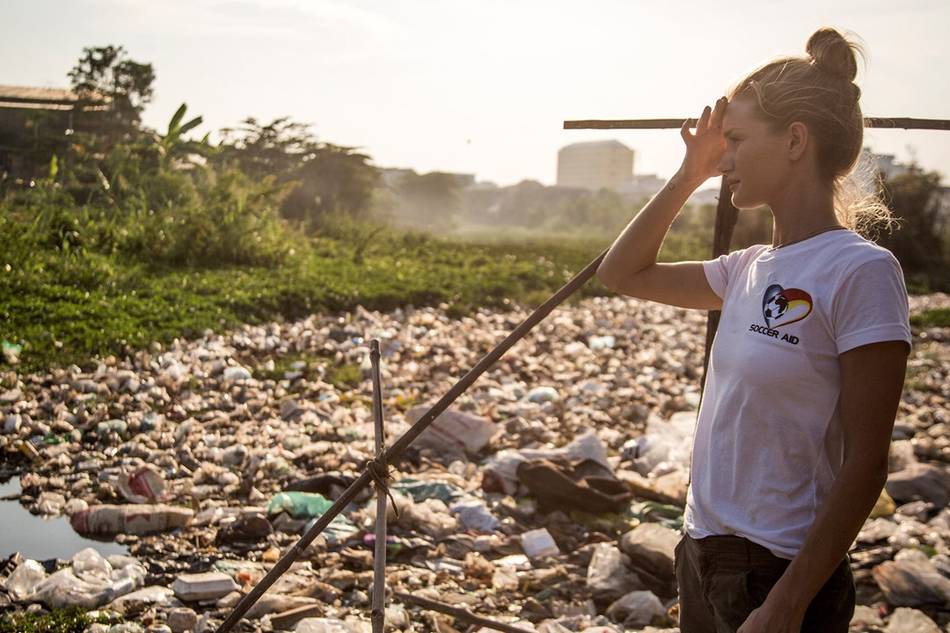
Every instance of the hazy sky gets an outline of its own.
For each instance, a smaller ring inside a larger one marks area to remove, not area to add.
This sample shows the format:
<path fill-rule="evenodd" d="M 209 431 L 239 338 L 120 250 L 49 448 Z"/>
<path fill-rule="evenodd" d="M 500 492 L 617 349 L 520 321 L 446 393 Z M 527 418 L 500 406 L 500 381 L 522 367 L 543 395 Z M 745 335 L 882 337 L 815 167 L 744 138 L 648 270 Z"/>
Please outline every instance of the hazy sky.
<path fill-rule="evenodd" d="M 743 1 L 697 2 L 581 1 L 323 0 L 0 0 L 0 84 L 68 86 L 67 74 L 85 46 L 124 45 L 133 59 L 155 65 L 155 97 L 143 116 L 147 124 L 161 129 L 181 102 L 187 102 L 190 113 L 204 115 L 202 132 L 232 125 L 251 115 L 264 122 L 283 115 L 311 124 L 321 140 L 364 148 L 377 165 L 464 172 L 505 185 L 529 178 L 553 185 L 558 147 L 575 141 L 617 138 L 636 150 L 635 172 L 669 176 L 681 162 L 684 147 L 677 131 L 626 131 L 562 130 L 564 119 L 695 117 L 733 82 L 767 58 L 785 54 L 803 54 L 808 35 L 824 24 L 859 35 L 871 57 L 858 73 L 864 115 L 950 118 L 950 85 L 948 81 L 950 4 L 947 0 L 863 0 Z M 865 144 L 906 161 L 914 151 L 921 166 L 950 175 L 950 131 L 868 131 Z"/>

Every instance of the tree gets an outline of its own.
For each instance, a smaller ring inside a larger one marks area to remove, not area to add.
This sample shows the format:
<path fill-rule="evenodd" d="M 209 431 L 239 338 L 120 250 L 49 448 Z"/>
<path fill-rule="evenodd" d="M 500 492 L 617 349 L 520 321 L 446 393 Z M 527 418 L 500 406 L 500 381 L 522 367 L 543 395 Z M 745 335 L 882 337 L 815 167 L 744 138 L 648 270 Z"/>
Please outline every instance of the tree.
<path fill-rule="evenodd" d="M 224 137 L 217 160 L 235 163 L 242 171 L 256 178 L 272 175 L 281 183 L 295 183 L 295 187 L 284 201 L 281 211 L 285 218 L 297 221 L 313 231 L 330 215 L 344 215 L 351 219 L 362 220 L 368 217 L 378 179 L 378 170 L 369 163 L 370 158 L 352 148 L 321 142 L 310 132 L 308 125 L 292 121 L 287 117 L 281 117 L 267 124 L 260 123 L 254 118 L 245 119 L 240 127 L 222 130 Z"/>
<path fill-rule="evenodd" d="M 92 101 L 108 100 L 111 124 L 108 136 L 120 135 L 138 127 L 141 113 L 145 105 L 150 102 L 153 95 L 154 69 L 151 64 L 144 64 L 130 59 L 122 46 L 84 47 L 82 56 L 68 74 L 73 89 L 83 100 Z"/>
<path fill-rule="evenodd" d="M 460 208 L 460 186 L 457 178 L 452 173 L 433 172 L 420 175 L 413 172 L 402 177 L 397 186 L 398 200 L 397 217 L 411 226 L 435 230 L 445 230 L 453 228 Z"/>
<path fill-rule="evenodd" d="M 159 148 L 162 165 L 167 167 L 174 159 L 187 159 L 189 154 L 207 155 L 212 151 L 209 142 L 209 134 L 205 134 L 201 141 L 195 141 L 185 140 L 184 135 L 202 123 L 203 118 L 198 116 L 186 122 L 182 123 L 188 106 L 183 102 L 169 122 L 166 133 L 162 135 L 154 135 Z"/>
<path fill-rule="evenodd" d="M 941 175 L 937 172 L 926 172 L 912 165 L 910 172 L 894 176 L 884 181 L 884 193 L 888 206 L 899 222 L 899 227 L 878 237 L 877 242 L 892 251 L 907 275 L 929 280 L 942 287 L 950 281 L 947 274 L 947 265 L 942 235 L 945 231 L 940 183 Z"/>
<path fill-rule="evenodd" d="M 309 132 L 308 125 L 292 121 L 287 117 L 280 117 L 267 124 L 259 123 L 256 118 L 248 117 L 236 128 L 225 128 L 221 130 L 222 140 L 218 157 L 222 162 L 232 162 L 244 172 L 254 177 L 273 175 L 281 179 L 291 179 L 318 145 L 316 137 Z"/>
<path fill-rule="evenodd" d="M 368 156 L 357 152 L 352 148 L 323 143 L 316 148 L 293 175 L 301 184 L 290 193 L 281 210 L 287 218 L 304 222 L 310 228 L 318 227 L 323 218 L 333 214 L 343 214 L 355 220 L 368 219 L 374 191 L 378 183 L 378 170 L 370 165 Z"/>

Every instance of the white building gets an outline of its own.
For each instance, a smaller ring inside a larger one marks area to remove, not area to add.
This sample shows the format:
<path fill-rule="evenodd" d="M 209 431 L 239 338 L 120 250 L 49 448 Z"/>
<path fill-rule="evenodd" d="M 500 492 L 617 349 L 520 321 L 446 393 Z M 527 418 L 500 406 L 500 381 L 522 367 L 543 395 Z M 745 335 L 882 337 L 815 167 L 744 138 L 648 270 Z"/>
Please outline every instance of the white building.
<path fill-rule="evenodd" d="M 633 178 L 634 151 L 616 140 L 575 143 L 561 148 L 558 153 L 557 186 L 582 188 L 592 190 L 603 188 L 618 190 Z"/>
<path fill-rule="evenodd" d="M 868 146 L 862 149 L 862 154 L 859 160 L 869 160 L 877 170 L 882 173 L 885 179 L 889 179 L 895 176 L 906 174 L 911 172 L 911 166 L 896 162 L 894 154 L 881 154 L 873 153 Z"/>

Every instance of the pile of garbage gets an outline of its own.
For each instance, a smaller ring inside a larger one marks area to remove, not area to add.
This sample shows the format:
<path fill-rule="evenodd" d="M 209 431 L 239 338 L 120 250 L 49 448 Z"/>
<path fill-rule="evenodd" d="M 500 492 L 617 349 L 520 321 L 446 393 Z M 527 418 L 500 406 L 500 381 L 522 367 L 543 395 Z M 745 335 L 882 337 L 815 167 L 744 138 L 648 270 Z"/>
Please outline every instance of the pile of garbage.
<path fill-rule="evenodd" d="M 103 358 L 89 372 L 75 366 L 35 375 L 4 374 L 0 392 L 0 478 L 19 476 L 19 502 L 37 514 L 66 519 L 77 533 L 126 545 L 129 555 L 102 556 L 90 547 L 68 559 L 30 560 L 12 551 L 0 554 L 0 610 L 36 612 L 76 604 L 116 623 L 91 625 L 90 631 L 213 631 L 241 599 L 359 475 L 374 449 L 368 340 L 380 339 L 384 412 L 388 444 L 400 435 L 527 314 L 485 311 L 458 320 L 429 308 L 313 317 L 150 346 L 127 359 Z M 678 610 L 672 551 L 679 540 L 702 367 L 706 314 L 616 297 L 591 299 L 556 310 L 435 421 L 392 467 L 387 563 L 387 629 L 406 631 L 466 631 L 480 626 L 478 618 L 544 633 L 676 630 Z M 950 349 L 946 328 L 917 331 L 894 436 L 887 487 L 851 551 L 859 602 L 852 631 L 938 631 L 950 622 L 950 433 Z M 376 504 L 371 486 L 359 494 L 252 609 L 235 631 L 369 632 Z M 947 295 L 912 297 L 912 309 L 950 305 Z"/>

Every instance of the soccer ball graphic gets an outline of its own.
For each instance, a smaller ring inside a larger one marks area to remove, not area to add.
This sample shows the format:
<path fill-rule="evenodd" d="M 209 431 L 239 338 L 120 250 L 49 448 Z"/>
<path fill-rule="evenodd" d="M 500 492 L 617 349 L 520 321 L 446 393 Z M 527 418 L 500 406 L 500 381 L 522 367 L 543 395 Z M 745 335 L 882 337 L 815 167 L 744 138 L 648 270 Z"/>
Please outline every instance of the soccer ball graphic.
<path fill-rule="evenodd" d="M 778 284 L 772 284 L 765 290 L 762 306 L 763 316 L 767 327 L 772 328 L 790 324 L 803 319 L 812 312 L 812 300 L 809 294 L 803 290 L 796 288 L 784 288 Z"/>
<path fill-rule="evenodd" d="M 788 302 L 786 298 L 780 294 L 777 294 L 767 301 L 763 307 L 763 314 L 767 322 L 776 320 L 784 314 L 788 307 Z"/>

